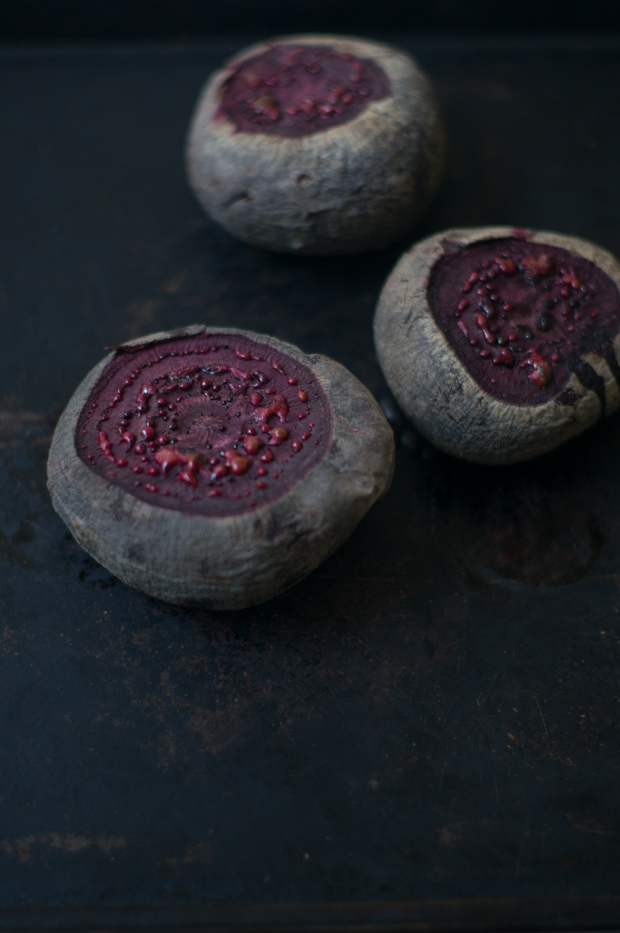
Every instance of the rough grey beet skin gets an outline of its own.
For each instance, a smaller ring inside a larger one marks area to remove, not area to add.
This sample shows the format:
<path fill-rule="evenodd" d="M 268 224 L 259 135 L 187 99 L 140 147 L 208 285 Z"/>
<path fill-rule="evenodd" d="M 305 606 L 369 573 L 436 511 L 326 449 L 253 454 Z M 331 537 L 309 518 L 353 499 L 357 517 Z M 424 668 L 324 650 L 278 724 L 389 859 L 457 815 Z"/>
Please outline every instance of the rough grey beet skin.
<path fill-rule="evenodd" d="M 383 372 L 404 413 L 424 436 L 444 451 L 470 461 L 488 464 L 507 464 L 529 459 L 551 450 L 617 409 L 620 402 L 620 292 L 620 263 L 610 253 L 590 242 L 556 233 L 500 227 L 446 230 L 418 243 L 399 260 L 382 290 L 374 321 L 375 344 Z M 459 265 L 458 293 L 442 279 L 443 270 L 469 250 L 478 261 L 485 254 L 488 272 L 472 260 L 471 280 L 465 276 L 466 264 Z M 451 295 L 451 307 L 437 307 L 437 295 Z M 506 301 L 511 288 L 518 301 Z"/>
<path fill-rule="evenodd" d="M 443 166 L 443 131 L 430 81 L 408 54 L 388 45 L 353 38 L 328 35 L 303 35 L 278 38 L 243 50 L 210 78 L 199 98 L 189 132 L 187 148 L 187 168 L 190 184 L 207 214 L 231 234 L 255 246 L 285 252 L 313 255 L 343 254 L 384 247 L 412 230 L 436 191 Z M 355 118 L 321 131 L 290 137 L 240 130 L 222 111 L 223 94 L 238 68 L 247 60 L 277 46 L 327 47 L 342 55 L 375 62 L 386 75 L 391 93 L 369 102 Z"/>
<path fill-rule="evenodd" d="M 265 601 L 300 580 L 342 544 L 375 501 L 386 492 L 392 479 L 394 453 L 393 434 L 373 396 L 348 370 L 326 356 L 309 356 L 290 344 L 246 331 L 210 328 L 200 325 L 166 333 L 153 334 L 119 347 L 88 374 L 71 399 L 57 426 L 48 459 L 48 482 L 53 504 L 81 546 L 106 568 L 129 585 L 167 602 L 213 609 L 238 609 Z M 164 340 L 222 333 L 257 340 L 309 368 L 328 400 L 331 411 L 331 434 L 324 456 L 279 497 L 238 514 L 219 516 L 197 514 L 144 501 L 95 472 L 77 453 L 78 427 L 86 404 L 106 367 L 126 348 L 147 346 Z"/>

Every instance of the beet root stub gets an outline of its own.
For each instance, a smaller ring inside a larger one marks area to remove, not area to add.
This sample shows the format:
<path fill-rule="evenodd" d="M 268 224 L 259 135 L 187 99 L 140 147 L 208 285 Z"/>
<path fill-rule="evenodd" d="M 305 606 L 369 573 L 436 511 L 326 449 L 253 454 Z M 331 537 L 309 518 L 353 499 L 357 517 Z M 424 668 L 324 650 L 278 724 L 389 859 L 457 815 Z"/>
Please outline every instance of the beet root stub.
<path fill-rule="evenodd" d="M 433 196 L 439 182 L 443 159 L 443 132 L 430 82 L 409 55 L 389 45 L 323 34 L 280 38 L 245 49 L 209 79 L 197 104 L 188 137 L 187 164 L 189 182 L 206 213 L 231 234 L 255 246 L 279 251 L 313 255 L 348 253 L 383 247 L 413 228 Z"/>
<path fill-rule="evenodd" d="M 617 409 L 620 401 L 620 264 L 611 254 L 591 242 L 551 232 L 497 227 L 448 230 L 418 243 L 403 256 L 384 285 L 375 316 L 375 344 L 385 377 L 404 411 L 422 434 L 446 452 L 480 463 L 506 464 L 529 459 L 551 450 Z"/>
<path fill-rule="evenodd" d="M 373 503 L 389 488 L 393 469 L 393 433 L 369 392 L 343 366 L 324 356 L 308 356 L 292 345 L 249 332 L 200 326 L 149 336 L 118 347 L 86 376 L 67 406 L 56 429 L 48 461 L 48 481 L 53 504 L 81 546 L 122 581 L 157 598 L 177 604 L 214 609 L 238 609 L 265 601 L 304 577 L 344 541 Z"/>

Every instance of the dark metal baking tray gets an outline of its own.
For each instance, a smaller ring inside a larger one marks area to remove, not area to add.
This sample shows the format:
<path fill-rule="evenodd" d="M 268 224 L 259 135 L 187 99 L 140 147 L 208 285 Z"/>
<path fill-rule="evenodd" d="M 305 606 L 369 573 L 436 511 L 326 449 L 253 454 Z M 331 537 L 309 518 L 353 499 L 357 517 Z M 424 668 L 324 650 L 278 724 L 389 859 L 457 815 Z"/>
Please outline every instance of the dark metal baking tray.
<path fill-rule="evenodd" d="M 271 255 L 236 242 L 204 218 L 183 178 L 183 142 L 194 101 L 206 75 L 241 44 L 233 39 L 199 45 L 5 49 L 0 56 L 1 351 L 0 384 L 0 929 L 467 930 L 609 929 L 620 925 L 620 686 L 620 421 L 614 416 L 551 455 L 517 467 L 494 469 L 461 463 L 437 452 L 406 427 L 391 404 L 374 355 L 370 320 L 383 281 L 407 242 L 384 253 L 320 260 Z M 120 584 L 78 548 L 51 507 L 45 484 L 45 459 L 55 421 L 77 384 L 107 346 L 154 331 L 203 321 L 269 333 L 341 360 L 388 406 L 399 442 L 394 485 L 339 552 L 295 588 L 263 606 L 234 613 L 187 612 L 152 600 Z M 436 81 L 450 140 L 446 181 L 417 235 L 460 224 L 504 223 L 552 229 L 587 237 L 620 254 L 620 41 L 610 39 L 432 40 L 399 36 Z"/>

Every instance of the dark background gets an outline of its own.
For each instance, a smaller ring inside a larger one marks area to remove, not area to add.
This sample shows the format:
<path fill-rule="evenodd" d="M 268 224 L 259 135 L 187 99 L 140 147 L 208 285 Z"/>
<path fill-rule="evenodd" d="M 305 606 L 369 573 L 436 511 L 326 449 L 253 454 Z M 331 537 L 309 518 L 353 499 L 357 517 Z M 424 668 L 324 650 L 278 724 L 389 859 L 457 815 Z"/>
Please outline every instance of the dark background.
<path fill-rule="evenodd" d="M 371 342 L 371 315 L 384 280 L 408 242 L 365 256 L 313 260 L 269 254 L 234 241 L 203 216 L 184 179 L 183 144 L 195 99 L 207 75 L 249 39 L 295 29 L 341 30 L 392 39 L 414 53 L 435 82 L 450 141 L 444 183 L 415 237 L 460 224 L 508 223 L 581 234 L 620 255 L 620 46 L 611 4 L 473 4 L 27 3 L 0 2 L 0 115 L 0 321 L 0 929 L 278 929 L 282 930 L 617 929 L 620 924 L 620 689 L 620 419 L 617 414 L 558 451 L 529 464 L 495 470 L 464 464 L 437 452 L 408 429 L 390 400 Z M 385 403 L 399 443 L 394 484 L 342 548 L 301 584 L 265 605 L 234 613 L 193 612 L 158 603 L 116 581 L 76 545 L 50 506 L 44 468 L 54 424 L 74 389 L 108 344 L 199 321 L 263 331 L 341 360 Z"/>
<path fill-rule="evenodd" d="M 472 36 L 505 32 L 524 36 L 605 32 L 618 27 L 618 8 L 615 0 L 596 0 L 586 3 L 566 3 L 561 0 L 522 0 L 512 3 L 495 0 L 388 0 L 379 4 L 366 0 L 227 0 L 223 3 L 212 0 L 61 0 L 3 0 L 0 4 L 0 38 L 12 41 L 55 40 L 122 40 L 210 38 L 226 34 L 259 36 L 278 32 L 319 30 L 381 34 L 426 32 Z"/>

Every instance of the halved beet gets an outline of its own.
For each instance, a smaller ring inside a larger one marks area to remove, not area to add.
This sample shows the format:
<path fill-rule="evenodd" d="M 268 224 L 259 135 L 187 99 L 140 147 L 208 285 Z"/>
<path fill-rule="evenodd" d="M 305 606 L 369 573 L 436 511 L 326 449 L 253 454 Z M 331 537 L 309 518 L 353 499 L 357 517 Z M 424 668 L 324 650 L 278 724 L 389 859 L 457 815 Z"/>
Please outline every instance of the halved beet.
<path fill-rule="evenodd" d="M 430 82 L 409 55 L 390 46 L 358 39 L 328 35 L 282 37 L 243 50 L 209 79 L 197 104 L 188 139 L 187 160 L 189 181 L 206 212 L 233 235 L 254 245 L 279 251 L 312 254 L 348 253 L 385 246 L 413 228 L 437 187 L 442 167 L 443 135 Z"/>
<path fill-rule="evenodd" d="M 158 598 L 179 604 L 229 610 L 259 603 L 284 590 L 311 571 L 346 538 L 373 503 L 389 487 L 393 466 L 393 434 L 372 396 L 345 368 L 325 356 L 308 356 L 292 345 L 245 331 L 199 326 L 151 335 L 118 347 L 88 374 L 72 398 L 56 429 L 48 462 L 48 482 L 54 505 L 80 544 L 104 566 L 128 584 Z"/>
<path fill-rule="evenodd" d="M 384 286 L 375 317 L 375 343 L 384 374 L 403 410 L 424 436 L 446 451 L 472 461 L 493 464 L 517 462 L 545 453 L 617 409 L 620 402 L 620 264 L 610 253 L 587 241 L 555 233 L 492 227 L 449 230 L 422 241 L 402 257 Z"/>

